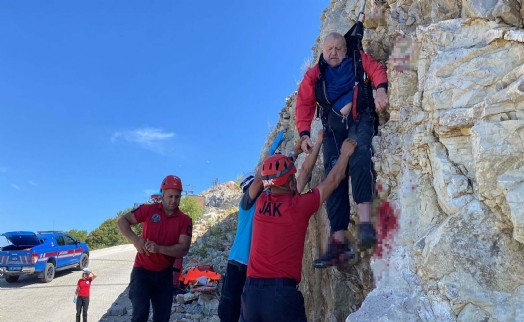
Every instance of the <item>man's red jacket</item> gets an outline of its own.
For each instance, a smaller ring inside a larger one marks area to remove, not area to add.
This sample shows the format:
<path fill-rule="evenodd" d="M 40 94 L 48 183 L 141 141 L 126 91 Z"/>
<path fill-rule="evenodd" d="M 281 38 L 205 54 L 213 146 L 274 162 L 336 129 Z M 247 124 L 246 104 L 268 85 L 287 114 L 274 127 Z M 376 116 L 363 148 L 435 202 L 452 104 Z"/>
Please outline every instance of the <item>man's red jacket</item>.
<path fill-rule="evenodd" d="M 311 123 L 314 117 L 316 108 L 315 85 L 320 73 L 320 69 L 318 63 L 307 71 L 299 87 L 298 95 L 296 105 L 296 124 L 298 132 L 301 133 L 304 131 L 310 132 Z M 386 67 L 384 66 L 362 51 L 360 51 L 363 68 L 365 72 L 371 80 L 375 88 L 383 87 L 387 89 L 387 76 Z"/>

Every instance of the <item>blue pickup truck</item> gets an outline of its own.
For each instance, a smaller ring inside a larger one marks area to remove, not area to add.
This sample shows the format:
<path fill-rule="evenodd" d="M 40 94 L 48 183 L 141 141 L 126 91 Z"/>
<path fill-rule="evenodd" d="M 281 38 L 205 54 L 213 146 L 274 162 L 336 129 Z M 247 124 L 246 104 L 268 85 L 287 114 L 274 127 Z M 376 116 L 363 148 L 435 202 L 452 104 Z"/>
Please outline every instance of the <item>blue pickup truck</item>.
<path fill-rule="evenodd" d="M 73 237 L 65 233 L 57 231 L 40 231 L 36 233 L 26 231 L 5 232 L 1 236 L 6 237 L 5 245 L 0 248 L 0 276 L 3 276 L 7 282 L 12 283 L 17 282 L 21 275 L 29 275 L 36 274 L 42 281 L 47 283 L 53 280 L 56 271 L 74 268 L 81 270 L 89 265 L 89 249 L 88 245 L 77 240 Z"/>

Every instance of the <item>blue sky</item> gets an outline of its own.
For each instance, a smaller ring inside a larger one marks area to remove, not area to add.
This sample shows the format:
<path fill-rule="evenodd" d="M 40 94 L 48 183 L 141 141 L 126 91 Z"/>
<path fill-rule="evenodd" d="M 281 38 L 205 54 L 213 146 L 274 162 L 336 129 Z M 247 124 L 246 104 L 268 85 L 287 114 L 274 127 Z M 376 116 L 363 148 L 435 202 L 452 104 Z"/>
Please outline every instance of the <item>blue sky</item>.
<path fill-rule="evenodd" d="M 320 30 L 322 12 L 329 4 L 330 0 L 200 1 L 11 1 L 0 2 L 0 232 L 15 230 L 77 229 L 91 231 L 119 211 L 148 200 L 152 193 L 158 191 L 161 180 L 168 174 L 180 175 L 186 190 L 199 193 L 209 188 L 214 179 L 223 182 L 235 179 L 255 166 L 268 133 L 277 124 L 279 111 L 285 104 L 285 98 L 294 91 L 302 77 L 304 63 L 312 54 L 311 49 Z"/>

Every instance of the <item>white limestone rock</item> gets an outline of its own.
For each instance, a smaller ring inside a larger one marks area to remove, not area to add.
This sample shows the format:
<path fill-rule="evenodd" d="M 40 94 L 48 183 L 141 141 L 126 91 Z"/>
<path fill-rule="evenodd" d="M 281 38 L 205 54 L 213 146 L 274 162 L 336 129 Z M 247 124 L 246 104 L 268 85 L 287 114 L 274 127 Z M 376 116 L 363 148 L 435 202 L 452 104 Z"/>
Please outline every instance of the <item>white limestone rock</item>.
<path fill-rule="evenodd" d="M 449 215 L 453 215 L 473 199 L 473 195 L 469 195 L 472 191 L 467 179 L 449 160 L 447 156 L 447 152 L 444 146 L 440 143 L 429 144 L 429 156 L 433 173 L 433 182 L 439 203 L 440 207 Z"/>
<path fill-rule="evenodd" d="M 489 313 L 476 306 L 471 304 L 467 304 L 464 308 L 459 314 L 457 318 L 457 322 L 471 322 L 484 321 L 488 321 L 490 316 Z"/>
<path fill-rule="evenodd" d="M 524 166 L 518 169 L 509 171 L 497 178 L 498 184 L 501 188 L 505 197 L 508 207 L 502 207 L 508 212 L 506 213 L 513 225 L 513 238 L 519 242 L 524 244 Z"/>
<path fill-rule="evenodd" d="M 494 7 L 497 3 L 498 0 L 482 0 L 472 1 L 462 0 L 462 16 L 470 18 L 477 18 L 494 19 L 492 12 Z"/>
<path fill-rule="evenodd" d="M 506 23 L 517 27 L 521 27 L 522 23 L 522 17 L 519 10 L 521 5 L 518 0 L 498 0 L 498 1 L 493 10 L 493 16 L 500 19 Z"/>
<path fill-rule="evenodd" d="M 483 198 L 487 199 L 485 202 L 492 207 L 496 205 L 496 199 L 501 197 L 502 193 L 502 189 L 497 184 L 497 178 L 508 171 L 520 168 L 524 165 L 524 120 L 510 120 L 501 122 L 480 122 L 472 128 L 472 147 L 474 162 L 476 182 L 478 183 L 479 193 Z"/>

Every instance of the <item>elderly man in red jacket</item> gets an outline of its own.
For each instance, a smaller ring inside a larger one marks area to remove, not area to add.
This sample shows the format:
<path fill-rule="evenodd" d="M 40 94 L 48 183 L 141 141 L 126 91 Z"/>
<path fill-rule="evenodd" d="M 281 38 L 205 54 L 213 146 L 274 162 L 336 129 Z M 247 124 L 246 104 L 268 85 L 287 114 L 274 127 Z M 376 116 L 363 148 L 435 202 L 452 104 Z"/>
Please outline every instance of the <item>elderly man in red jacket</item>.
<path fill-rule="evenodd" d="M 333 31 L 325 37 L 319 63 L 307 71 L 299 89 L 296 106 L 296 122 L 298 131 L 302 140 L 302 149 L 306 152 L 311 151 L 310 128 L 318 102 L 321 109 L 321 116 L 325 132 L 323 146 L 325 176 L 331 170 L 339 157 L 341 144 L 348 137 L 358 142 L 356 150 L 349 160 L 349 173 L 351 177 L 353 197 L 357 205 L 357 211 L 359 218 L 359 242 L 362 248 L 370 248 L 377 242 L 374 228 L 370 221 L 371 205 L 373 190 L 372 146 L 371 142 L 376 130 L 376 113 L 385 109 L 388 104 L 386 68 L 361 50 L 347 50 L 345 37 Z M 345 179 L 328 199 L 326 205 L 332 233 L 327 252 L 314 262 L 315 268 L 323 268 L 337 264 L 347 259 L 351 248 L 344 236 L 349 224 L 349 179 Z M 370 80 L 376 89 L 374 97 Z"/>

